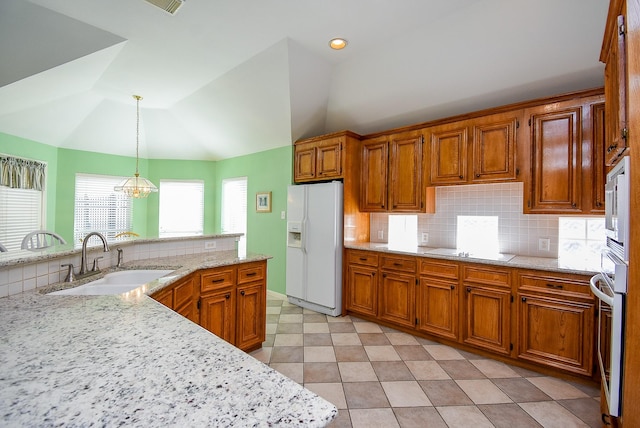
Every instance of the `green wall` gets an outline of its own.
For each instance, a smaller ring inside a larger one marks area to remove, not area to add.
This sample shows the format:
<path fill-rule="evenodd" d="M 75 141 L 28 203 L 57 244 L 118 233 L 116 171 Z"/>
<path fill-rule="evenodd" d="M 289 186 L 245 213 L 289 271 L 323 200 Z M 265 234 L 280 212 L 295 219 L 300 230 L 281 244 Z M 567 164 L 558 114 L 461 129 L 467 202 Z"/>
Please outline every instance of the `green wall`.
<path fill-rule="evenodd" d="M 221 233 L 221 183 L 224 178 L 248 176 L 247 248 L 249 252 L 266 254 L 273 257 L 268 263 L 268 289 L 284 294 L 286 270 L 286 221 L 280 217 L 282 211 L 286 211 L 287 187 L 292 182 L 292 146 L 285 147 L 220 161 L 153 160 L 139 159 L 139 174 L 149 179 L 158 186 L 161 179 L 173 179 L 180 180 L 199 179 L 205 182 L 205 216 L 204 234 Z M 47 162 L 47 229 L 54 230 L 70 242 L 73 238 L 74 193 L 76 173 L 130 176 L 135 172 L 135 158 L 68 149 L 58 148 L 6 134 L 0 133 L 0 153 L 23 157 Z M 158 237 L 158 194 L 152 194 L 146 199 L 134 200 L 133 231 L 145 237 Z M 272 191 L 272 213 L 255 213 L 255 193 L 263 191 Z"/>
<path fill-rule="evenodd" d="M 216 189 L 221 189 L 221 183 L 223 179 L 244 176 L 248 177 L 248 185 L 247 248 L 248 252 L 267 254 L 273 257 L 268 263 L 268 289 L 285 294 L 286 268 L 286 220 L 281 218 L 281 212 L 286 211 L 287 199 L 287 187 L 292 181 L 292 146 L 285 146 L 280 148 L 239 157 L 224 160 L 216 162 Z M 255 192 L 272 191 L 272 213 L 256 213 L 255 206 Z M 221 222 L 221 213 L 219 209 L 215 212 L 216 218 L 215 222 L 219 229 Z M 219 207 L 221 203 L 221 196 L 219 191 L 215 199 L 215 205 Z"/>

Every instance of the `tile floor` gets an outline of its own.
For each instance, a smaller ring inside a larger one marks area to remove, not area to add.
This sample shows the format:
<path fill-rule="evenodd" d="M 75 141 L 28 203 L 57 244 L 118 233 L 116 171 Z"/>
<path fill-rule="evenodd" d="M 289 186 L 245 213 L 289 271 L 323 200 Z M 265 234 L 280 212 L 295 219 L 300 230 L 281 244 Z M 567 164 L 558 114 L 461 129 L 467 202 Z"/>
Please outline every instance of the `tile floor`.
<path fill-rule="evenodd" d="M 509 427 L 600 427 L 599 388 L 561 380 L 456 349 L 349 316 L 335 318 L 290 304 L 280 295 L 269 292 L 267 304 L 267 338 L 262 349 L 252 352 L 253 356 L 336 405 L 340 413 L 330 427 L 385 427 Z"/>

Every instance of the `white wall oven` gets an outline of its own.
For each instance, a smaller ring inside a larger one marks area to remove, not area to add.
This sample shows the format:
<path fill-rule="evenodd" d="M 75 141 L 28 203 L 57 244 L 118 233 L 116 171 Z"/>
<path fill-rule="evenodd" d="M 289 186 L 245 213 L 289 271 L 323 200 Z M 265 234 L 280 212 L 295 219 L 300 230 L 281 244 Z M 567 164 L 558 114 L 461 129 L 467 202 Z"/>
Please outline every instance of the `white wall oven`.
<path fill-rule="evenodd" d="M 628 271 L 629 203 L 629 159 L 625 156 L 607 175 L 605 206 L 606 217 L 607 247 L 602 253 L 600 273 L 591 278 L 590 285 L 594 294 L 598 299 L 598 360 L 610 416 L 621 416 L 625 321 L 625 303 L 628 284 L 627 275 Z"/>

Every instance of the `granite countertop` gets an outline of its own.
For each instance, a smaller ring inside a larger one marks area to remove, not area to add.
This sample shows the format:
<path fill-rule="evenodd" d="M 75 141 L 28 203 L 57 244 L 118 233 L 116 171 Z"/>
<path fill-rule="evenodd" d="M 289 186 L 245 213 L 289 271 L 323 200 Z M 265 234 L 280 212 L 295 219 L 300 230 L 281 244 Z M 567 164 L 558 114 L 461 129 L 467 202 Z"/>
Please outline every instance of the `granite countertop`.
<path fill-rule="evenodd" d="M 167 281 L 150 285 L 145 293 L 114 296 L 47 296 L 36 290 L 0 299 L 0 419 L 3 426 L 118 426 L 256 426 L 325 426 L 336 416 L 337 410 L 332 404 L 147 296 L 171 283 Z M 233 251 L 132 262 L 139 267 L 176 267 L 172 282 L 198 269 L 269 258 L 258 254 L 238 259 Z"/>
<path fill-rule="evenodd" d="M 472 255 L 468 256 L 458 256 L 455 249 L 444 249 L 438 248 L 417 246 L 409 247 L 394 247 L 384 243 L 364 242 L 345 242 L 345 248 L 382 252 L 394 254 L 400 254 L 474 263 L 477 263 L 518 268 L 551 271 L 563 273 L 569 273 L 585 275 L 593 275 L 598 273 L 599 266 L 594 266 L 586 261 L 579 259 L 571 259 L 563 260 L 556 258 L 549 258 L 522 256 L 511 254 L 503 254 L 490 258 L 476 257 Z"/>

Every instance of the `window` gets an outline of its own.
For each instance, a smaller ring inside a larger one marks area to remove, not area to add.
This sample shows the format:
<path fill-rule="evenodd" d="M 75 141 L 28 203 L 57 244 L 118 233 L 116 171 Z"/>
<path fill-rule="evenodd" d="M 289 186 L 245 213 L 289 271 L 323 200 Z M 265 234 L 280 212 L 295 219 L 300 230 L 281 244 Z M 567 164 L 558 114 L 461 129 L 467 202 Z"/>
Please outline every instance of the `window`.
<path fill-rule="evenodd" d="M 44 192 L 38 190 L 11 188 L 4 186 L 0 186 L 0 242 L 8 251 L 17 250 L 21 248 L 22 239 L 29 233 L 36 230 L 44 229 L 44 225 L 43 202 Z"/>
<path fill-rule="evenodd" d="M 389 215 L 388 221 L 389 221 L 388 241 L 389 247 L 409 248 L 417 246 L 417 215 Z"/>
<path fill-rule="evenodd" d="M 603 217 L 559 217 L 558 230 L 558 257 L 561 262 L 576 263 L 583 260 L 588 266 L 600 266 L 600 253 L 606 246 L 606 236 Z"/>
<path fill-rule="evenodd" d="M 244 233 L 238 244 L 238 251 L 240 255 L 246 253 L 247 206 L 247 177 L 240 177 L 238 178 L 224 179 L 222 182 L 222 199 L 221 228 L 223 233 Z"/>
<path fill-rule="evenodd" d="M 498 216 L 459 216 L 457 218 L 456 250 L 463 251 L 472 254 L 490 256 L 499 254 Z"/>
<path fill-rule="evenodd" d="M 114 242 L 128 240 L 127 236 L 116 237 L 119 233 L 131 231 L 132 223 L 132 200 L 123 193 L 114 191 L 114 186 L 118 185 L 125 177 L 80 174 L 76 174 L 74 222 L 74 242 L 76 247 L 80 246 L 82 241 L 87 234 L 94 231 L 99 232 L 105 236 L 109 242 Z"/>
<path fill-rule="evenodd" d="M 161 180 L 159 190 L 159 237 L 168 237 L 191 236 L 203 235 L 204 213 L 204 182 L 200 180 L 188 181 L 175 181 Z"/>

